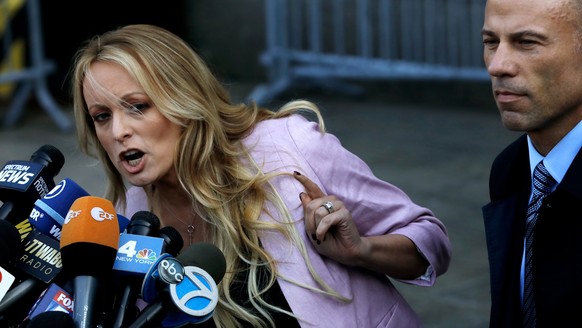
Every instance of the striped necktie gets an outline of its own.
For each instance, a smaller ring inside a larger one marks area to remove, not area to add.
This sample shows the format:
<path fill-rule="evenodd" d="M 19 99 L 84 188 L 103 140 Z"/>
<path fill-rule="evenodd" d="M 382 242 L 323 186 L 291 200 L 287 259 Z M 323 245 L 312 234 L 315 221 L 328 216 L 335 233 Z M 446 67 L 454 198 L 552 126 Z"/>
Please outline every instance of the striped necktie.
<path fill-rule="evenodd" d="M 550 193 L 556 182 L 544 166 L 541 160 L 534 169 L 533 180 L 533 194 L 527 209 L 525 244 L 526 244 L 525 270 L 523 307 L 524 321 L 524 327 L 536 327 L 536 312 L 533 288 L 532 255 L 532 248 L 534 233 L 534 227 L 537 220 L 538 211 L 541 206 L 542 202 L 546 195 Z"/>

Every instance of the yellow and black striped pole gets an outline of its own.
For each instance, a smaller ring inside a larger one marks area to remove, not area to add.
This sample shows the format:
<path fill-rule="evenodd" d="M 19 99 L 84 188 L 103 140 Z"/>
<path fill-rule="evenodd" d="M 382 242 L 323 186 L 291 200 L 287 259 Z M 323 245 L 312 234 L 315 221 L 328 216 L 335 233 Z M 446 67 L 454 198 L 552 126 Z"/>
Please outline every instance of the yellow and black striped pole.
<path fill-rule="evenodd" d="M 0 52 L 0 74 L 11 71 L 23 69 L 25 65 L 25 42 L 22 36 L 13 36 L 9 28 L 12 21 L 25 4 L 25 0 L 0 0 L 0 39 L 4 45 Z M 6 100 L 10 98 L 16 86 L 16 82 L 8 82 L 0 85 L 0 100 Z"/>

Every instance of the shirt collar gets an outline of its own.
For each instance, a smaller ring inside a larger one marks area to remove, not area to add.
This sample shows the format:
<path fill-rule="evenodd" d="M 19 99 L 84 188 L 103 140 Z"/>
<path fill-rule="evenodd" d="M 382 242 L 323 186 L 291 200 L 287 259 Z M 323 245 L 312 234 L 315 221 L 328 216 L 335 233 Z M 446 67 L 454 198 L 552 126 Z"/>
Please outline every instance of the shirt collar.
<path fill-rule="evenodd" d="M 582 146 L 582 120 L 565 136 L 559 142 L 548 154 L 545 158 L 536 150 L 528 136 L 527 138 L 528 142 L 530 166 L 530 172 L 533 176 L 533 170 L 538 163 L 543 160 L 545 166 L 548 171 L 557 182 L 560 183 L 565 175 L 570 165 Z"/>

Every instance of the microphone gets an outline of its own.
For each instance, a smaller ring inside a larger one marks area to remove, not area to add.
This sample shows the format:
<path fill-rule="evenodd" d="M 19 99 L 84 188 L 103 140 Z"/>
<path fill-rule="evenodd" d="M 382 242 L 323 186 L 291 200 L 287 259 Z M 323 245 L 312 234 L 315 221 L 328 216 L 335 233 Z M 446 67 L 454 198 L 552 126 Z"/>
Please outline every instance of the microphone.
<path fill-rule="evenodd" d="M 20 235 L 22 250 L 19 260 L 15 265 L 19 270 L 34 278 L 29 277 L 27 281 L 24 281 L 10 291 L 12 302 L 30 292 L 35 286 L 42 287 L 37 283 L 40 281 L 47 283 L 51 281 L 60 271 L 62 266 L 60 254 L 60 248 L 58 240 L 54 239 L 54 235 L 50 237 L 44 234 L 31 224 L 31 220 L 26 218 L 15 226 Z M 8 305 L 4 303 L 0 305 L 0 311 Z M 54 193 L 58 186 L 57 186 L 48 193 Z M 38 215 L 37 220 L 40 220 Z M 31 213 L 35 211 L 34 208 Z"/>
<path fill-rule="evenodd" d="M 159 237 L 163 239 L 163 249 L 164 253 L 171 254 L 169 255 L 176 256 L 180 252 L 184 245 L 183 239 L 178 231 L 174 227 L 170 226 L 166 226 L 161 228 L 159 232 Z"/>
<path fill-rule="evenodd" d="M 185 251 L 178 255 L 177 260 L 184 264 L 186 266 L 196 266 L 206 271 L 217 284 L 222 280 L 226 271 L 226 260 L 222 252 L 215 245 L 208 243 L 196 243 L 189 247 Z"/>
<path fill-rule="evenodd" d="M 31 319 L 25 327 L 28 328 L 52 328 L 56 327 L 63 328 L 75 328 L 75 324 L 73 318 L 68 314 L 64 312 L 60 311 L 47 311 L 49 312 L 44 312 Z"/>
<path fill-rule="evenodd" d="M 3 203 L 0 209 L 0 220 L 7 220 L 13 223 L 17 223 L 29 214 L 33 207 L 35 200 L 45 196 L 55 185 L 53 178 L 57 175 L 64 164 L 64 155 L 55 147 L 51 145 L 44 145 L 32 154 L 29 161 L 24 161 L 16 160 L 8 161 L 0 171 L 0 199 Z"/>
<path fill-rule="evenodd" d="M 168 254 L 159 258 L 147 273 L 142 286 L 142 294 L 145 302 L 151 302 L 143 310 L 129 328 L 152 327 L 162 325 L 164 321 L 168 322 L 173 321 L 174 314 L 182 314 L 181 319 L 193 323 L 198 323 L 208 320 L 213 314 L 214 309 L 218 301 L 218 291 L 216 286 L 222 279 L 226 270 L 226 262 L 223 254 L 215 245 L 204 243 L 197 243 L 189 247 L 175 259 Z M 159 281 L 165 285 L 161 290 L 160 295 L 156 295 L 156 286 Z M 183 318 L 183 313 L 188 313 L 187 319 Z M 163 318 L 169 315 L 170 318 Z"/>
<path fill-rule="evenodd" d="M 49 237 L 42 234 L 35 229 L 29 231 L 20 224 L 19 231 L 24 230 L 24 238 L 21 232 L 18 244 L 22 245 L 22 251 L 14 266 L 22 273 L 27 275 L 19 284 L 12 287 L 6 294 L 0 303 L 0 313 L 17 304 L 22 305 L 34 301 L 42 291 L 43 287 L 43 282 L 48 283 L 54 279 L 61 271 L 62 265 L 59 242 Z"/>
<path fill-rule="evenodd" d="M 208 244 L 202 244 L 199 246 L 206 249 L 196 250 L 203 252 L 205 258 L 196 257 L 194 263 L 198 266 L 184 266 L 184 279 L 177 284 L 169 284 L 171 299 L 176 307 L 171 309 L 161 323 L 163 327 L 180 327 L 188 323 L 201 323 L 208 320 L 213 316 L 215 308 L 218 302 L 218 289 L 216 284 L 222 280 L 226 269 L 226 263 L 223 255 L 214 245 Z M 207 271 L 201 269 L 198 263 L 203 263 L 206 262 L 214 264 L 207 267 Z M 186 253 L 185 256 L 190 257 Z"/>
<path fill-rule="evenodd" d="M 168 253 L 174 256 L 180 251 L 183 246 L 183 241 L 181 236 L 175 228 L 171 227 L 166 227 L 159 229 L 159 219 L 153 213 L 146 211 L 140 211 L 135 213 L 130 221 L 131 229 L 132 233 L 127 232 L 120 235 L 120 241 L 113 269 L 124 276 L 138 275 L 143 277 L 163 252 Z"/>
<path fill-rule="evenodd" d="M 93 313 L 97 307 L 98 288 L 100 287 L 100 281 L 104 279 L 111 270 L 115 261 L 119 239 L 119 227 L 116 213 L 113 204 L 107 199 L 91 196 L 87 196 L 76 199 L 66 216 L 62 230 L 60 244 L 64 273 L 73 278 L 74 292 L 73 319 L 78 328 L 92 328 L 94 324 Z"/>
<path fill-rule="evenodd" d="M 157 236 L 160 229 L 160 219 L 154 214 L 147 211 L 138 211 L 132 217 L 127 227 L 127 233 L 120 236 L 120 250 L 117 251 L 120 256 L 116 256 L 116 261 L 124 258 L 123 255 L 134 255 L 136 247 L 142 251 L 137 252 L 142 254 L 147 251 L 148 256 L 158 256 L 161 252 L 163 240 L 160 240 L 158 252 L 150 252 L 151 248 L 147 247 L 141 248 L 148 241 L 142 236 Z M 117 308 L 116 316 L 112 327 L 126 327 L 129 318 L 135 319 L 138 312 L 136 305 L 138 295 L 137 291 L 141 284 L 141 278 L 135 273 L 140 273 L 139 269 L 135 270 L 134 266 L 140 266 L 131 256 L 128 261 L 116 266 L 117 262 L 114 265 L 114 269 L 118 269 L 126 263 L 130 263 L 130 267 L 129 274 L 125 274 L 122 278 L 121 291 L 118 297 L 119 303 L 113 308 Z M 131 245 L 131 253 L 129 254 L 128 250 L 127 245 Z M 148 263 L 142 261 L 149 269 Z M 121 240 L 128 236 L 127 241 Z M 125 254 L 119 254 L 121 252 Z"/>
<path fill-rule="evenodd" d="M 71 206 L 76 199 L 86 196 L 90 196 L 89 193 L 70 178 L 66 178 L 61 181 L 46 195 L 40 199 L 36 200 L 27 221 L 36 229 L 43 234 L 49 236 L 58 241 L 60 240 L 61 231 L 64 220 Z M 121 215 L 117 214 L 120 231 L 124 231 L 129 223 L 129 219 Z"/>
<path fill-rule="evenodd" d="M 50 192 L 40 199 L 36 200 L 28 218 L 30 224 L 40 232 L 56 240 L 60 240 L 62 226 L 69 210 L 74 201 L 80 197 L 89 196 L 89 193 L 68 177 L 57 184 Z"/>
<path fill-rule="evenodd" d="M 34 297 L 34 293 L 40 293 L 42 285 L 39 280 L 45 283 L 51 282 L 61 270 L 62 265 L 59 242 L 64 221 L 74 201 L 81 197 L 90 196 L 87 192 L 71 179 L 67 178 L 60 182 L 47 194 L 35 202 L 28 218 L 17 225 L 24 245 L 24 251 L 19 261 L 16 265 L 18 269 L 33 277 L 22 282 L 9 291 L 6 302 L 0 303 L 0 311 L 21 301 L 23 297 L 30 294 Z M 122 221 L 118 219 L 120 229 L 124 229 L 129 220 L 124 217 Z"/>
<path fill-rule="evenodd" d="M 0 223 L 0 322 L 7 322 L 15 320 L 21 320 L 26 314 L 26 307 L 21 306 L 25 304 L 32 304 L 40 291 L 41 285 L 37 279 L 32 278 L 22 281 L 21 272 L 14 272 L 7 268 L 15 269 L 21 263 L 17 259 L 27 256 L 22 251 L 23 249 L 20 234 L 16 227 L 7 221 L 1 220 Z M 21 307 L 14 307 L 17 303 Z M 15 281 L 19 283 L 14 285 Z"/>
<path fill-rule="evenodd" d="M 38 293 L 41 286 L 37 279 L 47 284 L 54 279 L 60 271 L 62 266 L 60 255 L 60 248 L 59 243 L 62 225 L 70 207 L 77 198 L 89 195 L 85 190 L 72 180 L 67 178 L 60 182 L 45 195 L 41 198 L 36 200 L 28 218 L 18 224 L 25 250 L 17 267 L 34 278 L 29 278 L 13 288 L 10 292 L 9 299 L 12 305 L 21 300 L 24 296 L 33 292 Z M 0 308 L 5 308 L 10 304 L 6 303 Z"/>

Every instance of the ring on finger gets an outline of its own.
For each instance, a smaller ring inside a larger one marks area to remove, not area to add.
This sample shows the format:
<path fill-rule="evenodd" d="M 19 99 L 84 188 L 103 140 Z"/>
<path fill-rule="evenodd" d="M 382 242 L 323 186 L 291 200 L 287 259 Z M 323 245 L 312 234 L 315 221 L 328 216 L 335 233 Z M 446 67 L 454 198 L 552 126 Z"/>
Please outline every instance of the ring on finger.
<path fill-rule="evenodd" d="M 333 203 L 330 201 L 325 202 L 322 206 L 323 207 L 326 209 L 329 214 L 333 213 L 335 210 L 333 206 Z"/>

